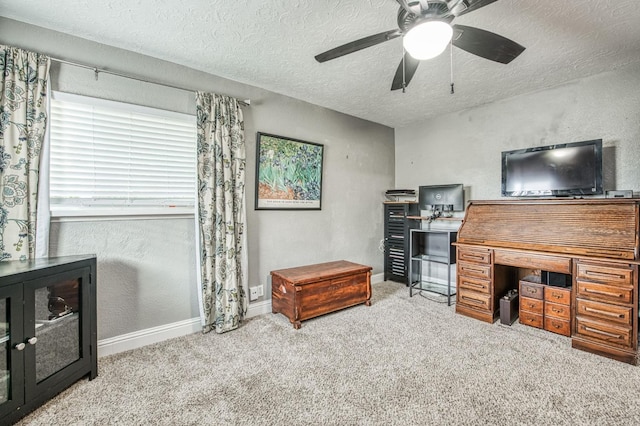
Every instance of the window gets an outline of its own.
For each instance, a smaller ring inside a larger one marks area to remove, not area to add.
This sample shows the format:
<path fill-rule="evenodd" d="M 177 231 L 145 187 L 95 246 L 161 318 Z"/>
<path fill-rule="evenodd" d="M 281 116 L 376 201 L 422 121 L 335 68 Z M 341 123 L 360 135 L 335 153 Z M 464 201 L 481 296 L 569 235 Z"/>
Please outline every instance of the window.
<path fill-rule="evenodd" d="M 171 207 L 193 207 L 195 199 L 196 157 L 196 125 L 195 116 L 135 105 L 63 93 L 54 92 L 51 102 L 50 198 L 52 210 L 56 215 L 56 210 L 107 211 L 131 214 L 138 212 L 168 212 Z"/>

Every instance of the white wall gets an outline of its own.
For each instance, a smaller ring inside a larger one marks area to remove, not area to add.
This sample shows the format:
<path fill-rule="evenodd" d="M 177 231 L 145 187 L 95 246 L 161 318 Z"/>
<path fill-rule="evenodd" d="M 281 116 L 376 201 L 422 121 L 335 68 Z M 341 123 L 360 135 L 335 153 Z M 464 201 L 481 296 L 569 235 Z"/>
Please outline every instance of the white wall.
<path fill-rule="evenodd" d="M 626 68 L 575 81 L 562 86 L 501 101 L 479 107 L 442 116 L 395 131 L 396 155 L 396 187 L 415 188 L 420 185 L 463 183 L 469 190 L 465 195 L 470 199 L 500 199 L 501 171 L 501 152 L 514 149 L 603 138 L 604 189 L 631 189 L 638 193 L 640 186 L 640 128 L 637 121 L 640 108 L 640 66 L 636 64 Z M 464 96 L 464 92 L 456 92 L 455 96 Z"/>
<path fill-rule="evenodd" d="M 181 87 L 210 91 L 252 101 L 250 107 L 244 108 L 247 149 L 247 197 L 249 264 L 249 285 L 266 284 L 270 270 L 332 260 L 345 259 L 372 266 L 375 274 L 383 271 L 383 258 L 377 248 L 383 233 L 382 195 L 394 183 L 394 149 L 392 129 L 266 91 L 135 53 L 114 48 L 0 17 L 0 43 L 24 48 L 48 54 L 54 57 L 139 76 Z M 189 217 L 129 220 L 53 222 L 51 236 L 51 255 L 94 253 L 98 256 L 98 339 L 102 340 L 191 319 L 198 316 L 195 270 L 194 219 Z M 255 149 L 257 131 L 287 136 L 325 145 L 322 203 L 322 211 L 254 211 Z M 194 93 L 102 74 L 96 82 L 93 71 L 54 63 L 52 70 L 52 89 L 191 113 L 195 112 Z M 266 287 L 265 298 L 270 298 L 270 288 Z"/>

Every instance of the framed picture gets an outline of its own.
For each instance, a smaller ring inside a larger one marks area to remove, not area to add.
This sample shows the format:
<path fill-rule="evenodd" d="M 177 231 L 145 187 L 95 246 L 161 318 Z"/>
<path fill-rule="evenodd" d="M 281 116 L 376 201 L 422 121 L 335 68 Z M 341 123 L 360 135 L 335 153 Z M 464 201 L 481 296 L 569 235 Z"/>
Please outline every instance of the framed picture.
<path fill-rule="evenodd" d="M 323 145 L 275 135 L 257 132 L 256 162 L 256 186 L 255 209 L 288 210 L 321 210 L 323 154 Z"/>

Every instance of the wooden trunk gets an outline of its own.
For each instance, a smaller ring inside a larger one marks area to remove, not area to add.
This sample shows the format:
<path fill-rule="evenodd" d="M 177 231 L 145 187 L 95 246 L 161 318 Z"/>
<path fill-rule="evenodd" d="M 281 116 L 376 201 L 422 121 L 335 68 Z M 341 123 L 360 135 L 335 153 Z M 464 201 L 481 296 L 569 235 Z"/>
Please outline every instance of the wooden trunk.
<path fill-rule="evenodd" d="M 281 313 L 287 317 L 296 329 L 300 329 L 301 321 L 363 303 L 370 307 L 371 289 L 371 267 L 342 260 L 337 261 L 272 271 L 272 313 Z"/>

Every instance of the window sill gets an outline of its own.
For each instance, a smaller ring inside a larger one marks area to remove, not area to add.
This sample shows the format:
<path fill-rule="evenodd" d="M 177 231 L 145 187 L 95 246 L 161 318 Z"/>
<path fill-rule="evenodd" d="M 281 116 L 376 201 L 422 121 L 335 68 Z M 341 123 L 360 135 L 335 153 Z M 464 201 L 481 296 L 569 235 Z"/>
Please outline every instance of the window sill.
<path fill-rule="evenodd" d="M 193 219 L 195 215 L 195 207 L 93 207 L 51 206 L 51 222 L 97 221 L 134 220 L 184 219 Z"/>

